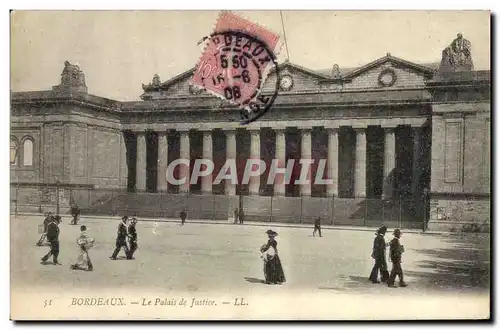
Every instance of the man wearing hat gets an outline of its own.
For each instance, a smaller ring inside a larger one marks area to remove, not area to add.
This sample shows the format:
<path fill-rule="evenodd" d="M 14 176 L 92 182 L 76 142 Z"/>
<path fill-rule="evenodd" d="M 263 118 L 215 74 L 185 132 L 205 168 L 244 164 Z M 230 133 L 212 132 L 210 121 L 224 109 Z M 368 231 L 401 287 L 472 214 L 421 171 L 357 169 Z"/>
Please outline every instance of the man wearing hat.
<path fill-rule="evenodd" d="M 319 233 L 319 237 L 322 237 L 321 230 L 321 221 L 320 217 L 317 217 L 315 220 L 314 225 L 313 236 L 314 238 L 317 231 Z"/>
<path fill-rule="evenodd" d="M 136 226 L 137 220 L 134 216 L 134 218 L 132 218 L 130 224 L 128 228 L 128 233 L 129 243 L 130 249 L 127 256 L 127 259 L 133 259 L 133 255 L 136 250 L 138 246 L 137 241 L 137 235 Z"/>
<path fill-rule="evenodd" d="M 375 261 L 375 263 L 370 274 L 369 279 L 373 283 L 380 283 L 378 280 L 378 276 L 379 270 L 381 275 L 381 281 L 384 282 L 388 279 L 389 275 L 387 268 L 386 253 L 386 245 L 384 237 L 387 231 L 387 227 L 382 225 L 375 234 L 376 236 L 373 243 L 373 248 L 372 257 Z"/>
<path fill-rule="evenodd" d="M 117 256 L 121 249 L 122 247 L 124 250 L 127 257 L 129 253 L 129 251 L 126 240 L 127 238 L 127 226 L 128 218 L 127 216 L 123 216 L 121 221 L 118 227 L 117 234 L 116 243 L 116 247 L 110 259 L 115 260 L 117 259 Z"/>
<path fill-rule="evenodd" d="M 406 287 L 407 285 L 403 279 L 403 272 L 401 264 L 402 260 L 402 254 L 404 251 L 404 246 L 400 242 L 400 238 L 402 234 L 401 229 L 395 229 L 393 234 L 394 236 L 390 243 L 390 255 L 391 261 L 393 265 L 389 279 L 387 283 L 389 287 L 395 287 L 394 283 L 395 283 L 396 276 L 399 276 L 400 281 L 399 286 L 402 287 Z"/>
<path fill-rule="evenodd" d="M 50 251 L 42 258 L 42 262 L 46 262 L 52 255 L 53 259 L 53 265 L 61 265 L 58 261 L 59 251 L 59 233 L 60 231 L 58 226 L 61 221 L 61 217 L 57 214 L 49 224 L 48 223 L 46 237 L 50 244 Z"/>

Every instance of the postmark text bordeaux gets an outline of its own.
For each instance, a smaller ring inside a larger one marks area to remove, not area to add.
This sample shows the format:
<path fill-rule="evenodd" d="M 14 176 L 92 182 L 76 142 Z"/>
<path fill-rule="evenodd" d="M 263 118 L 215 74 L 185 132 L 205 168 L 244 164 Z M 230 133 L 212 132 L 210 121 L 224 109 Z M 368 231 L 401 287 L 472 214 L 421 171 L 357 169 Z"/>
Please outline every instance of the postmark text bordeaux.
<path fill-rule="evenodd" d="M 257 119 L 270 109 L 277 95 L 278 85 L 278 79 L 272 93 L 267 95 L 262 93 L 264 83 L 268 73 L 273 67 L 277 74 L 278 69 L 275 52 L 279 47 L 279 36 L 268 30 L 228 12 L 221 14 L 214 31 L 206 40 L 205 48 L 197 65 L 192 81 L 192 85 L 221 98 L 241 108 L 242 124 L 247 124 Z"/>

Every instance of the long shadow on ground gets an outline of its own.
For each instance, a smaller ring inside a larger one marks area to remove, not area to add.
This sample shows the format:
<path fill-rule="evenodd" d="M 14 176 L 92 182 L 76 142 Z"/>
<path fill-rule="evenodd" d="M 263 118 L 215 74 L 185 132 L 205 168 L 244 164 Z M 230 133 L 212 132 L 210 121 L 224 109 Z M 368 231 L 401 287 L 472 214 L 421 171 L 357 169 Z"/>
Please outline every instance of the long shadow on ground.
<path fill-rule="evenodd" d="M 425 255 L 431 257 L 431 259 L 418 262 L 416 266 L 422 269 L 422 271 L 406 271 L 405 274 L 415 278 L 418 283 L 422 285 L 443 288 L 472 288 L 489 289 L 490 279 L 490 243 L 489 236 L 485 235 L 468 236 L 444 238 L 445 242 L 449 244 L 449 248 L 441 249 L 411 249 L 414 251 Z"/>

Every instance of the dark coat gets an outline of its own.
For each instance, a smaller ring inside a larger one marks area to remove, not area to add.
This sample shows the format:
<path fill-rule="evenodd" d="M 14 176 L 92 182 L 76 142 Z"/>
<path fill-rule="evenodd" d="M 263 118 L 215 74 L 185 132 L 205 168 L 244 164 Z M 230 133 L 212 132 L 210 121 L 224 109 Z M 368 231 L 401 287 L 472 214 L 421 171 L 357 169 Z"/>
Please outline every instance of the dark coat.
<path fill-rule="evenodd" d="M 124 243 L 126 242 L 127 233 L 127 229 L 126 225 L 122 222 L 119 223 L 117 234 L 117 242 Z"/>
<path fill-rule="evenodd" d="M 187 216 L 187 213 L 185 211 L 181 211 L 180 214 L 181 221 L 182 219 L 183 221 L 186 220 Z"/>
<path fill-rule="evenodd" d="M 47 216 L 44 220 L 43 224 L 44 228 L 44 233 L 47 233 L 48 227 L 49 224 L 53 221 L 53 217 L 51 216 Z"/>
<path fill-rule="evenodd" d="M 316 227 L 320 227 L 321 223 L 321 219 L 320 218 L 316 218 L 314 224 Z"/>
<path fill-rule="evenodd" d="M 47 240 L 50 242 L 54 242 L 58 241 L 60 231 L 58 226 L 56 222 L 53 221 L 49 223 L 47 227 Z"/>
<path fill-rule="evenodd" d="M 390 254 L 391 262 L 394 263 L 401 263 L 402 259 L 403 248 L 398 238 L 393 238 L 390 243 Z"/>
<path fill-rule="evenodd" d="M 385 258 L 386 252 L 386 245 L 385 240 L 383 235 L 379 234 L 377 234 L 374 240 L 372 257 L 376 259 L 381 258 Z"/>
<path fill-rule="evenodd" d="M 129 227 L 128 231 L 129 235 L 131 241 L 136 242 L 137 240 L 137 233 L 136 229 L 135 224 L 130 224 Z"/>
<path fill-rule="evenodd" d="M 277 246 L 277 241 L 273 239 L 269 239 L 267 243 L 261 247 L 261 253 L 272 247 L 274 248 L 276 253 L 274 257 L 270 259 L 265 261 L 264 266 L 264 274 L 266 283 L 276 284 L 278 283 L 282 283 L 286 282 L 286 279 L 278 253 Z"/>
<path fill-rule="evenodd" d="M 78 206 L 73 206 L 71 209 L 71 214 L 74 216 L 78 216 L 80 214 L 80 210 Z"/>

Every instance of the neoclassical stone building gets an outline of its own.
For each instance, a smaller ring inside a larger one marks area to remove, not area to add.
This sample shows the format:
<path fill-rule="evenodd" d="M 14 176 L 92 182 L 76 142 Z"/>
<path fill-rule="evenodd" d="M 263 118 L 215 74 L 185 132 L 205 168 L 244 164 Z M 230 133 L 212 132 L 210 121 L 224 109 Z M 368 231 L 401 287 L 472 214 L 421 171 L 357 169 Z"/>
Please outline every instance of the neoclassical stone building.
<path fill-rule="evenodd" d="M 143 86 L 142 101 L 120 102 L 88 94 L 83 71 L 66 61 L 60 84 L 47 91 L 13 92 L 11 100 L 11 201 L 17 210 L 41 211 L 57 206 L 67 210 L 70 203 L 78 203 L 86 212 L 117 213 L 126 210 L 142 216 L 174 216 L 181 208 L 188 208 L 192 217 L 224 219 L 239 205 L 250 219 L 268 221 L 309 222 L 318 215 L 336 224 L 375 225 L 397 221 L 395 225 L 421 227 L 424 221 L 433 229 L 456 227 L 468 222 L 487 223 L 490 215 L 490 71 L 473 71 L 469 42 L 460 35 L 443 51 L 441 63 L 425 65 L 415 64 L 388 54 L 359 68 L 343 70 L 337 64 L 329 71 L 311 70 L 289 62 L 283 63 L 268 76 L 263 93 L 272 93 L 276 80 L 280 79 L 278 96 L 271 110 L 257 121 L 245 126 L 239 124 L 239 110 L 206 93 L 191 89 L 189 83 L 195 68 L 162 82 L 156 74 L 151 83 Z M 214 160 L 216 174 L 227 159 L 236 159 L 240 181 L 247 158 L 261 158 L 269 165 L 272 159 L 278 159 L 283 163 L 290 159 L 297 159 L 290 184 L 267 184 L 268 169 L 260 178 L 245 185 L 233 185 L 228 179 L 216 185 L 199 180 L 196 184 L 177 186 L 168 184 L 165 175 L 168 164 L 178 158 Z M 299 158 L 315 159 L 310 175 L 316 176 L 319 159 L 326 159 L 325 178 L 333 179 L 330 185 L 293 185 L 300 172 Z"/>

